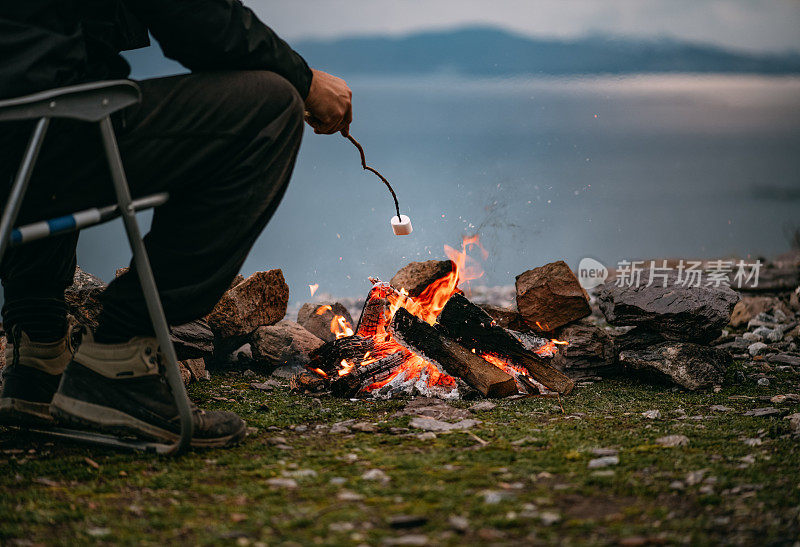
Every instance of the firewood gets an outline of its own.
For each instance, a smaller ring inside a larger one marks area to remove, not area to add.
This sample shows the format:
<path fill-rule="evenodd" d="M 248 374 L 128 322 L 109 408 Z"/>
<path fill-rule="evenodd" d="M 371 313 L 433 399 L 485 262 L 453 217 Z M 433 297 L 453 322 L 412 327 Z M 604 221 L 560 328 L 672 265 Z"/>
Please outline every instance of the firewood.
<path fill-rule="evenodd" d="M 350 360 L 356 362 L 362 361 L 365 355 L 372 350 L 374 346 L 374 342 L 372 338 L 367 338 L 357 335 L 330 341 L 310 353 L 311 361 L 306 367 L 310 370 L 318 369 L 330 376 L 334 374 L 342 360 Z"/>
<path fill-rule="evenodd" d="M 565 375 L 554 368 L 544 359 L 526 349 L 517 337 L 501 327 L 494 324 L 492 318 L 483 310 L 459 293 L 450 298 L 440 314 L 436 328 L 446 335 L 456 340 L 462 345 L 483 352 L 495 353 L 511 359 L 515 364 L 525 367 L 531 376 L 549 389 L 564 394 L 569 393 L 574 388 L 574 382 Z"/>
<path fill-rule="evenodd" d="M 494 397 L 503 397 L 517 393 L 517 388 L 513 377 L 478 356 L 456 342 L 444 336 L 435 328 L 414 316 L 406 310 L 401 308 L 395 313 L 391 327 L 398 342 L 424 355 L 425 358 L 433 360 L 440 364 L 448 374 L 459 377 L 485 396 Z"/>
<path fill-rule="evenodd" d="M 331 390 L 334 395 L 346 397 L 351 397 L 357 394 L 358 392 L 372 384 L 382 380 L 385 376 L 397 367 L 401 365 L 408 356 L 407 352 L 399 352 L 364 366 L 355 366 L 352 371 L 348 374 L 334 378 L 331 384 Z"/>

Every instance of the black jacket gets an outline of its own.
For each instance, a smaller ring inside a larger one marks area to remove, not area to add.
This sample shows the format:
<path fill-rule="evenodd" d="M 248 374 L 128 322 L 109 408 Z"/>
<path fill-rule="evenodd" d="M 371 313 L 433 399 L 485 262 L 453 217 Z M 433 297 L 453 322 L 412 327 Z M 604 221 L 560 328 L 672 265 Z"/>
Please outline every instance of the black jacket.
<path fill-rule="evenodd" d="M 0 0 L 0 98 L 14 97 L 50 88 L 96 80 L 127 77 L 131 68 L 118 52 L 148 46 L 148 30 L 160 44 L 165 54 L 191 70 L 269 70 L 280 74 L 295 86 L 303 98 L 307 97 L 312 73 L 304 60 L 238 0 Z"/>

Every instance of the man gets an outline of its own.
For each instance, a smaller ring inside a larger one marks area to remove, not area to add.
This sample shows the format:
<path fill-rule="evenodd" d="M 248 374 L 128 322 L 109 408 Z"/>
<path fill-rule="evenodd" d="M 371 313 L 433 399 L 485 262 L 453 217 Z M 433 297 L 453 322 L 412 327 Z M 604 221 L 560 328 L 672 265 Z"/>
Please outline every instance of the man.
<path fill-rule="evenodd" d="M 308 67 L 305 61 L 238 0 L 27 0 L 0 4 L 0 99 L 78 83 L 127 77 L 130 69 L 118 52 L 148 45 L 148 29 L 169 56 L 190 69 L 192 74 L 141 81 L 142 101 L 113 117 L 124 165 L 134 197 L 161 191 L 170 192 L 170 202 L 156 210 L 145 242 L 169 324 L 182 324 L 208 313 L 230 284 L 285 192 L 300 144 L 305 110 L 316 133 L 347 132 L 351 119 L 351 92 L 343 80 Z M 8 251 L 0 269 L 6 299 L 2 312 L 8 345 L 0 405 L 0 420 L 9 424 L 58 422 L 74 426 L 119 432 L 160 441 L 174 441 L 180 429 L 176 409 L 162 372 L 159 352 L 134 269 L 114 280 L 102 296 L 103 310 L 96 333 L 86 335 L 73 355 L 67 331 L 64 290 L 73 281 L 77 233 L 43 240 Z M 17 223 L 21 224 L 115 201 L 96 126 L 67 120 L 53 120 Z M 211 447 L 232 444 L 244 436 L 246 425 L 235 413 L 195 411 L 195 446 Z M 14 122 L 0 125 L 0 193 L 4 203 L 32 125 Z"/>

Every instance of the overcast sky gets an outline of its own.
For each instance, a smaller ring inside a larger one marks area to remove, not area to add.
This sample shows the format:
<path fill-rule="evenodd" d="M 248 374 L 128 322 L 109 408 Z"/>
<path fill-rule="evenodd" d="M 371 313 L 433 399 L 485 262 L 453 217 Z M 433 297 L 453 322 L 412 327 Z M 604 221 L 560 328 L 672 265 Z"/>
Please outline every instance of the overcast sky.
<path fill-rule="evenodd" d="M 572 37 L 595 33 L 650 37 L 666 36 L 758 51 L 800 50 L 800 0 L 445 0 L 258 0 L 244 0 L 271 26 L 286 39 L 364 34 L 401 34 L 425 29 L 449 27 L 471 24 L 488 24 L 500 26 L 530 35 Z"/>

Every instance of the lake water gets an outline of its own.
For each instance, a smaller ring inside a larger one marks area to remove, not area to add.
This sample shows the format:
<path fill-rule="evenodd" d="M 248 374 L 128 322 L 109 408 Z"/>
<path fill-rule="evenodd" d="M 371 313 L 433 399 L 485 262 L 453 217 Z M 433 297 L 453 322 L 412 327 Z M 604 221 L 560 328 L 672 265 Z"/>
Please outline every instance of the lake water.
<path fill-rule="evenodd" d="M 388 224 L 394 208 L 387 190 L 374 175 L 361 170 L 357 151 L 341 136 L 318 136 L 307 130 L 292 184 L 278 212 L 256 244 L 242 273 L 280 267 L 289 282 L 293 303 L 308 300 L 310 283 L 335 296 L 365 295 L 370 275 L 387 279 L 408 261 L 444 258 L 443 244 L 458 246 L 462 236 L 478 232 L 489 254 L 482 284 L 507 285 L 523 270 L 562 258 L 574 268 L 582 257 L 591 256 L 611 266 L 619 260 L 656 257 L 771 256 L 788 248 L 787 231 L 800 227 L 800 78 L 783 77 L 651 75 L 614 78 L 475 80 L 445 77 L 394 80 L 352 79 L 355 119 L 351 132 L 365 147 L 368 163 L 382 172 L 396 188 L 402 211 L 412 217 L 414 232 L 410 237 L 394 237 Z M 107 279 L 129 258 L 120 226 L 87 229 L 79 246 L 79 265 Z"/>

